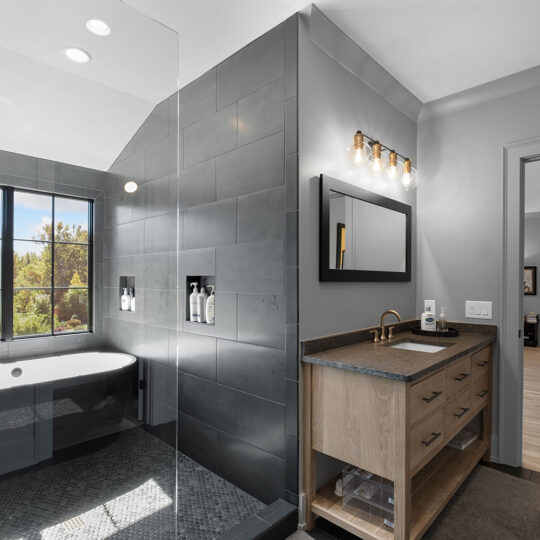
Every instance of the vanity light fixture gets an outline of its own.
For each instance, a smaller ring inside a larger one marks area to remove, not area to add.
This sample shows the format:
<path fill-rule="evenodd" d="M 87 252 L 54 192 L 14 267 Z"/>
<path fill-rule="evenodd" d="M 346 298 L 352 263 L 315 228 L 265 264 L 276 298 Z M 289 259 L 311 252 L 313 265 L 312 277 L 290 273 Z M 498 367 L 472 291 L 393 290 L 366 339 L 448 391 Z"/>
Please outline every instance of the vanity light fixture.
<path fill-rule="evenodd" d="M 352 146 L 347 148 L 348 156 L 352 166 L 356 168 L 368 165 L 368 171 L 373 175 L 378 177 L 384 174 L 387 179 L 392 182 L 400 182 L 402 187 L 407 191 L 416 188 L 418 184 L 418 174 L 416 169 L 412 167 L 411 160 L 387 146 L 379 141 L 372 138 L 359 130 L 355 133 Z M 388 158 L 385 159 L 384 152 L 388 152 Z"/>
<path fill-rule="evenodd" d="M 364 167 L 368 164 L 371 153 L 371 148 L 365 139 L 363 134 L 360 130 L 355 133 L 353 140 L 353 145 L 347 149 L 348 154 L 351 165 L 355 168 L 360 168 Z"/>
<path fill-rule="evenodd" d="M 101 37 L 105 37 L 111 35 L 111 29 L 109 25 L 105 22 L 99 19 L 91 19 L 86 22 L 86 26 L 89 31 L 94 34 Z"/>
<path fill-rule="evenodd" d="M 128 193 L 133 193 L 137 191 L 138 187 L 137 183 L 133 181 L 127 181 L 124 186 L 124 190 Z"/>
<path fill-rule="evenodd" d="M 90 54 L 86 51 L 82 49 L 75 47 L 68 47 L 64 49 L 64 53 L 67 58 L 75 63 L 84 64 L 89 63 L 92 58 Z"/>

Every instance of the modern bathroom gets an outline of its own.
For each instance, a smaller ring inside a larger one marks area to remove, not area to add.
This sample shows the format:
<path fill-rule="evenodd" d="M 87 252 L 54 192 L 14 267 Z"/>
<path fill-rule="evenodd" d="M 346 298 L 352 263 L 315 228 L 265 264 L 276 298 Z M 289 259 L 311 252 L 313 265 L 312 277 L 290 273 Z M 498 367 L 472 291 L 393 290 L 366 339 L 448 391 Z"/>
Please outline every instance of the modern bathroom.
<path fill-rule="evenodd" d="M 210 540 L 481 539 L 536 538 L 540 524 L 540 358 L 528 349 L 536 290 L 535 235 L 537 166 L 540 161 L 540 44 L 535 25 L 540 8 L 529 0 L 517 4 L 398 2 L 301 1 L 65 0 L 0 1 L 0 513 L 0 540 Z M 493 40 L 504 31 L 513 41 Z"/>

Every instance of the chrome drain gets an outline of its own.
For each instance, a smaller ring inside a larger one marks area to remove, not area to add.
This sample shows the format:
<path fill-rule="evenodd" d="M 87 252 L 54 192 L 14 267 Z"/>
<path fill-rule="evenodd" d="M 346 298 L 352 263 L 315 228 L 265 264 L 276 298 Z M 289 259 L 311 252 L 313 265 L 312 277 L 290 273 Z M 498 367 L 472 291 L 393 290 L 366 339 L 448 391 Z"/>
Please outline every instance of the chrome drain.
<path fill-rule="evenodd" d="M 79 516 L 78 516 L 64 522 L 61 524 L 65 531 L 69 533 L 81 528 L 81 527 L 85 526 L 85 523 L 83 519 Z"/>

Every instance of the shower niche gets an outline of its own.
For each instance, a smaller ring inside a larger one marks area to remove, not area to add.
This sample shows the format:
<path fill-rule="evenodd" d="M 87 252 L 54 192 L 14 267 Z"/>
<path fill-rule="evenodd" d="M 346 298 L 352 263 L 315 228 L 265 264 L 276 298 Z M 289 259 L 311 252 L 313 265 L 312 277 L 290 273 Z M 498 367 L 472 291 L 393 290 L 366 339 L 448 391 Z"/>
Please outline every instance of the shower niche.
<path fill-rule="evenodd" d="M 135 289 L 135 276 L 130 275 L 128 276 L 120 276 L 119 281 L 119 310 L 125 312 L 136 312 Z"/>
<path fill-rule="evenodd" d="M 215 288 L 216 280 L 215 276 L 186 276 L 186 291 L 185 320 L 188 322 L 213 325 L 216 322 L 210 316 L 210 321 L 207 321 L 206 314 L 206 304 L 210 298 L 212 292 Z M 199 298 L 203 287 L 207 295 L 204 302 L 204 310 L 199 309 L 203 303 Z"/>

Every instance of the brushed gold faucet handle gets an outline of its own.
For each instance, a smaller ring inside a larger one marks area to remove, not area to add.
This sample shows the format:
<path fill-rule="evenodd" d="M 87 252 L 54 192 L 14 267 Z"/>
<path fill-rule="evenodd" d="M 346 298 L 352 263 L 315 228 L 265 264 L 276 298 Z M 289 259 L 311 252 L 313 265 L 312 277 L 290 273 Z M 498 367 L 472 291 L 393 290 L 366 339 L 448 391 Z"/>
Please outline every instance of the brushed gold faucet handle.
<path fill-rule="evenodd" d="M 393 338 L 393 331 L 395 327 L 396 326 L 392 326 L 388 328 L 388 338 L 389 340 Z"/>
<path fill-rule="evenodd" d="M 379 338 L 378 330 L 374 329 L 376 330 L 370 330 L 370 333 L 374 334 L 373 335 L 373 342 L 378 342 L 380 341 Z"/>

